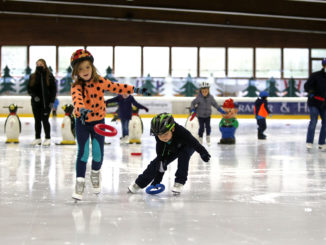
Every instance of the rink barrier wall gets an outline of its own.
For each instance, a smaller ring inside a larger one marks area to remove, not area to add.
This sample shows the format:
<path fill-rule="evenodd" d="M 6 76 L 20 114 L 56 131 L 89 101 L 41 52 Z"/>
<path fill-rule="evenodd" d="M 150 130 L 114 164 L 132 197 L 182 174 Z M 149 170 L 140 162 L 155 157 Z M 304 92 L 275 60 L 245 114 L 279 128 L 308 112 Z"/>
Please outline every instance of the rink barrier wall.
<path fill-rule="evenodd" d="M 149 108 L 149 112 L 147 113 L 143 110 L 138 111 L 143 118 L 151 117 L 155 114 L 163 112 L 171 112 L 176 117 L 184 118 L 188 116 L 189 111 L 186 107 L 190 107 L 191 101 L 196 97 L 151 97 L 135 96 L 136 101 Z M 308 98 L 302 97 L 293 97 L 289 98 L 279 97 L 272 97 L 268 99 L 270 111 L 271 109 L 272 118 L 278 118 L 304 119 L 309 118 L 309 110 L 306 102 Z M 23 108 L 18 108 L 18 115 L 21 117 L 32 117 L 31 96 L 13 96 L 9 95 L 7 96 L 0 96 L 0 116 L 4 117 L 8 116 L 8 108 L 3 108 L 3 106 L 8 106 L 13 103 Z M 239 110 L 238 113 L 238 118 L 254 118 L 253 111 L 255 98 L 239 97 L 234 97 L 232 98 L 238 105 Z M 59 104 L 57 111 L 58 117 L 64 117 L 64 112 L 61 107 L 66 104 L 72 104 L 72 100 L 71 96 L 58 96 Z M 230 97 L 215 97 L 215 99 L 219 105 L 222 105 L 225 100 Z M 221 118 L 221 115 L 212 107 L 212 118 Z M 107 117 L 112 117 L 111 113 L 115 111 L 117 107 L 107 108 Z M 109 96 L 105 96 L 105 99 L 113 98 Z"/>

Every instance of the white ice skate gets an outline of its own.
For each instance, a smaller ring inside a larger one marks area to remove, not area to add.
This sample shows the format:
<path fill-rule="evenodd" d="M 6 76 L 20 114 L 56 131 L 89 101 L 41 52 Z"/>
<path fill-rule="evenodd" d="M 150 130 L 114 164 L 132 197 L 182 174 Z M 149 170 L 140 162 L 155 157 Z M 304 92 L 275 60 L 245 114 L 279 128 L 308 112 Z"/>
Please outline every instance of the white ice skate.
<path fill-rule="evenodd" d="M 322 144 L 324 145 L 319 145 L 318 148 L 319 149 L 322 151 L 326 151 L 326 144 Z"/>
<path fill-rule="evenodd" d="M 91 170 L 91 172 L 90 177 L 93 189 L 93 193 L 95 194 L 99 194 L 101 191 L 101 177 L 100 170 L 96 171 L 97 170 Z"/>
<path fill-rule="evenodd" d="M 45 139 L 43 143 L 43 146 L 50 146 L 51 144 L 51 139 Z"/>
<path fill-rule="evenodd" d="M 200 144 L 203 144 L 203 137 L 199 137 L 198 140 Z"/>
<path fill-rule="evenodd" d="M 306 147 L 308 150 L 313 148 L 313 144 L 311 143 L 306 143 Z"/>
<path fill-rule="evenodd" d="M 178 195 L 182 192 L 184 185 L 180 183 L 175 182 L 173 188 L 172 187 L 172 192 L 177 195 Z"/>
<path fill-rule="evenodd" d="M 210 141 L 210 136 L 208 134 L 206 137 L 206 142 L 208 146 L 210 146 L 211 140 Z"/>
<path fill-rule="evenodd" d="M 34 146 L 39 145 L 41 145 L 42 141 L 41 139 L 37 139 L 33 140 L 31 144 Z"/>
<path fill-rule="evenodd" d="M 72 194 L 72 198 L 76 200 L 74 201 L 78 201 L 82 200 L 82 196 L 84 191 L 85 185 L 85 178 L 81 177 L 78 177 L 77 179 L 76 177 L 76 181 L 74 193 Z"/>
<path fill-rule="evenodd" d="M 141 189 L 136 183 L 131 184 L 128 188 L 129 192 L 130 193 L 135 194 L 136 193 Z"/>

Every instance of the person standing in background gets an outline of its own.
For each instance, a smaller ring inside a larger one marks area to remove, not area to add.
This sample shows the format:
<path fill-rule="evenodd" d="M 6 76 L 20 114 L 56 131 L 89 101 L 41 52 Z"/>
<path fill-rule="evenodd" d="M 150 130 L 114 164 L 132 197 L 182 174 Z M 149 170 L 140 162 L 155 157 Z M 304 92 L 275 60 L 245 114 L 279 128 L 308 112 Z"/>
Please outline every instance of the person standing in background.
<path fill-rule="evenodd" d="M 129 121 L 131 120 L 132 114 L 132 105 L 133 105 L 140 109 L 144 109 L 147 113 L 148 112 L 148 108 L 144 106 L 137 102 L 133 96 L 128 94 L 123 94 L 107 100 L 105 101 L 106 105 L 113 102 L 117 102 L 119 106 L 118 113 L 119 117 L 121 121 L 122 131 L 122 136 L 120 139 L 122 143 L 128 143 L 129 141 L 129 137 L 128 139 L 129 133 Z"/>
<path fill-rule="evenodd" d="M 321 126 L 318 143 L 321 150 L 326 150 L 325 140 L 326 134 L 326 106 L 325 102 L 326 96 L 326 57 L 322 61 L 323 68 L 319 71 L 312 73 L 309 77 L 307 81 L 304 85 L 304 89 L 308 94 L 308 101 L 307 101 L 310 113 L 310 120 L 307 133 L 306 142 L 306 148 L 311 149 L 313 145 L 315 130 L 319 114 L 321 119 Z"/>
<path fill-rule="evenodd" d="M 28 86 L 28 94 L 31 95 L 31 102 L 35 123 L 35 138 L 32 143 L 32 145 L 41 145 L 42 142 L 41 137 L 41 133 L 42 123 L 44 129 L 45 135 L 45 139 L 43 143 L 44 146 L 48 146 L 51 145 L 51 137 L 50 133 L 51 129 L 49 121 L 49 117 L 56 97 L 56 86 L 55 79 L 53 75 L 50 71 L 44 59 L 39 59 L 36 63 L 36 68 L 35 72 L 31 74 L 30 80 Z"/>

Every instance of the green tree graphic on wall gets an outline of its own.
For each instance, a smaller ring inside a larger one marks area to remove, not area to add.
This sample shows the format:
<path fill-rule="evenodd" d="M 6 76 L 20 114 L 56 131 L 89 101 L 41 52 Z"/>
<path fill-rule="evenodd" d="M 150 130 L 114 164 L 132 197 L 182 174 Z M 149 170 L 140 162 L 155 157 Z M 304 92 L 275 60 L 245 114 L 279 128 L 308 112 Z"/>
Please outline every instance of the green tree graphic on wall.
<path fill-rule="evenodd" d="M 292 77 L 289 81 L 288 79 L 287 88 L 282 92 L 286 92 L 285 93 L 284 97 L 298 97 L 297 93 L 301 93 L 300 92 L 296 87 L 296 82 Z"/>
<path fill-rule="evenodd" d="M 195 96 L 196 92 L 197 94 L 198 89 L 194 84 L 193 80 L 190 74 L 188 74 L 185 84 L 180 88 L 180 94 L 184 96 L 189 97 Z"/>
<path fill-rule="evenodd" d="M 14 79 L 11 75 L 10 77 L 10 70 L 7 65 L 4 69 L 4 74 L 1 79 L 1 87 L 0 94 L 7 93 L 5 94 L 9 94 L 11 92 L 16 92 L 15 88 L 14 90 L 15 83 Z"/>
<path fill-rule="evenodd" d="M 67 71 L 67 75 L 60 80 L 60 86 L 61 88 L 60 93 L 70 93 L 71 87 L 72 82 L 73 84 L 73 80 L 71 76 L 72 70 L 70 66 L 69 66 L 67 70 L 65 71 Z"/>
<path fill-rule="evenodd" d="M 109 66 L 106 70 L 106 74 L 104 78 L 109 80 L 113 82 L 118 82 L 118 80 L 113 76 L 111 67 Z"/>
<path fill-rule="evenodd" d="M 259 92 L 259 91 L 255 85 L 254 86 L 255 80 L 252 78 L 250 78 L 248 82 L 248 87 L 244 90 L 243 91 L 243 92 L 247 92 L 247 94 L 243 96 L 245 97 L 257 97 L 257 96 Z"/>
<path fill-rule="evenodd" d="M 19 94 L 20 93 L 25 93 L 27 92 L 28 86 L 30 79 L 31 71 L 32 71 L 30 67 L 28 65 L 25 70 L 25 74 L 24 75 L 19 81 L 21 82 L 19 86 L 20 86 Z"/>
<path fill-rule="evenodd" d="M 269 97 L 278 97 L 279 90 L 277 89 L 276 84 L 276 80 L 272 77 L 266 81 L 266 87 L 265 92 L 266 90 L 269 94 Z"/>
<path fill-rule="evenodd" d="M 155 95 L 158 93 L 155 90 L 155 86 L 153 84 L 153 79 L 150 75 L 149 73 L 146 78 L 144 83 L 141 88 L 146 88 L 148 92 L 149 93 L 151 94 L 146 96 Z"/>

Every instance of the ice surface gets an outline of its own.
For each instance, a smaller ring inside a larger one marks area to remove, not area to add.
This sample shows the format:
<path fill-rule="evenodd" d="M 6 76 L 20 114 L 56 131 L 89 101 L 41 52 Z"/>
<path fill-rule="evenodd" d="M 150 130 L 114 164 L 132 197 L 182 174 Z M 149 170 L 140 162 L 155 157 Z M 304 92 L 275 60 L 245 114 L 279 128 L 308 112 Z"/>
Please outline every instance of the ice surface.
<path fill-rule="evenodd" d="M 119 140 L 121 129 L 119 124 L 110 124 L 118 128 L 118 136 L 106 139 L 105 152 L 102 170 L 103 188 L 102 193 L 97 197 L 92 192 L 89 178 L 90 160 L 88 164 L 85 195 L 83 201 L 75 204 L 71 198 L 74 185 L 76 146 L 62 146 L 53 144 L 61 141 L 61 118 L 51 119 L 52 131 L 52 147 L 32 147 L 29 143 L 34 139 L 33 118 L 21 118 L 23 128 L 19 144 L 6 144 L 3 129 L 5 118 L 0 118 L 0 228 L 1 232 L 0 244 L 169 244 L 284 244 L 288 245 L 309 244 L 317 245 L 326 243 L 326 152 L 318 151 L 316 143 L 309 153 L 305 147 L 306 131 L 308 120 L 267 120 L 267 141 L 257 140 L 256 122 L 251 119 L 239 119 L 240 125 L 236 133 L 237 145 L 217 145 L 220 135 L 218 128 L 218 119 L 212 119 L 212 142 L 208 149 L 212 156 L 210 163 L 202 162 L 198 154 L 194 154 L 190 162 L 189 177 L 181 196 L 174 196 L 171 191 L 177 164 L 175 162 L 170 165 L 163 179 L 166 189 L 163 193 L 153 196 L 146 194 L 144 190 L 138 194 L 127 194 L 127 188 L 155 156 L 155 147 L 154 138 L 149 135 L 149 119 L 144 119 L 144 132 L 141 145 L 120 145 Z M 141 152 L 142 156 L 131 156 L 131 152 Z M 185 119 L 175 119 L 181 124 L 185 124 Z M 318 139 L 319 124 L 314 141 Z"/>

